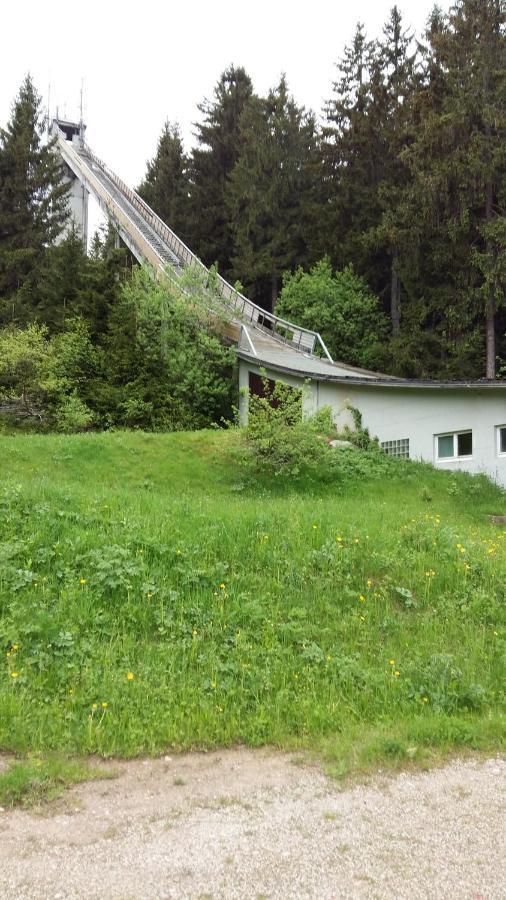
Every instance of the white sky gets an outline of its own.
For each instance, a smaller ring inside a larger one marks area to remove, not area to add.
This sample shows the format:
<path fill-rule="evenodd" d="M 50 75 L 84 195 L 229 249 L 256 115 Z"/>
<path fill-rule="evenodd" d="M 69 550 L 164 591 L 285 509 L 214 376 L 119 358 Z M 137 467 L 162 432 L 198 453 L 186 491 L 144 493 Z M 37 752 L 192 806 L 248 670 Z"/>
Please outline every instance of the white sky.
<path fill-rule="evenodd" d="M 257 0 L 246 5 L 238 0 L 184 1 L 127 0 L 86 0 L 81 4 L 59 0 L 16 0 L 3 8 L 0 65 L 0 126 L 9 119 L 11 103 L 25 74 L 30 71 L 46 104 L 50 86 L 50 112 L 78 119 L 81 80 L 84 84 L 84 115 L 89 145 L 129 184 L 135 187 L 144 175 L 146 160 L 153 156 L 164 119 L 179 122 L 188 150 L 192 139 L 192 123 L 198 118 L 197 103 L 210 96 L 222 71 L 231 63 L 245 67 L 259 93 L 265 93 L 284 71 L 297 102 L 320 113 L 324 100 L 330 96 L 335 63 L 352 36 L 357 20 L 364 21 L 369 38 L 378 35 L 392 5 L 392 0 L 358 0 L 351 2 L 316 0 Z M 432 5 L 432 0 L 399 0 L 405 23 L 420 33 Z"/>

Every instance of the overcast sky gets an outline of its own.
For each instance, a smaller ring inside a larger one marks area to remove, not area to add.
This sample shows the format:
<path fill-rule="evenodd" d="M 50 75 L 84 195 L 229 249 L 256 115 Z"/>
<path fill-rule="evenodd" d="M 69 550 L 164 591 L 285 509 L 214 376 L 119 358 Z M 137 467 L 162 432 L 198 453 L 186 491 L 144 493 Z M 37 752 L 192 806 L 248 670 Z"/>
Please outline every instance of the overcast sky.
<path fill-rule="evenodd" d="M 297 102 L 320 113 L 324 100 L 330 96 L 336 61 L 351 38 L 357 21 L 362 20 L 370 37 L 378 35 L 393 3 L 389 0 L 358 0 L 347 2 L 316 0 L 259 0 L 246 4 L 234 0 L 150 1 L 87 0 L 81 4 L 57 0 L 13 0 L 2 11 L 2 45 L 0 59 L 0 125 L 9 119 L 11 103 L 25 74 L 30 71 L 46 104 L 50 85 L 50 112 L 79 118 L 81 81 L 84 85 L 84 116 L 89 144 L 126 182 L 135 187 L 144 174 L 146 160 L 153 156 L 164 119 L 179 122 L 188 149 L 192 139 L 192 123 L 198 118 L 197 103 L 210 96 L 218 77 L 229 64 L 243 65 L 251 76 L 256 90 L 262 93 L 275 84 L 283 71 Z M 433 0 L 402 0 L 398 4 L 406 22 L 419 33 L 423 28 Z"/>

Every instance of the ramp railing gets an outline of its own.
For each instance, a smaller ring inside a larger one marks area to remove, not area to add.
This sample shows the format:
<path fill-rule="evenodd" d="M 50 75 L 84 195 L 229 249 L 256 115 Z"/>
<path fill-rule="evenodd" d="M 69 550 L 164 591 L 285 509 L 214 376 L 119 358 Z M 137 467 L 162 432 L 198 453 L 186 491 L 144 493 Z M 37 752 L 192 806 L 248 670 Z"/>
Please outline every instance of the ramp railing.
<path fill-rule="evenodd" d="M 81 152 L 75 152 L 75 147 L 71 145 L 77 157 L 86 156 L 102 171 L 147 223 L 180 262 L 180 267 L 193 266 L 201 270 L 206 279 L 212 278 L 213 290 L 229 308 L 242 320 L 268 333 L 275 338 L 306 354 L 324 357 L 332 363 L 332 358 L 320 334 L 316 332 L 293 323 L 265 310 L 250 300 L 218 274 L 212 274 L 204 264 L 187 246 L 161 219 L 138 194 L 127 185 L 83 142 Z M 69 147 L 64 134 L 55 123 L 59 140 Z"/>

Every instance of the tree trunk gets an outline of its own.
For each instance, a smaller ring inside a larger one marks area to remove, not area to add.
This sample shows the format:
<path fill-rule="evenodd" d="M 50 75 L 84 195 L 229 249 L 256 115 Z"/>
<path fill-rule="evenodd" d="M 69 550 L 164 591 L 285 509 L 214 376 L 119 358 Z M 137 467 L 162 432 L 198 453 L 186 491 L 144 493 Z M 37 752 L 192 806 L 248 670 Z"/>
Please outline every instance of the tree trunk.
<path fill-rule="evenodd" d="M 395 336 L 399 335 L 400 331 L 401 305 L 401 285 L 397 270 L 398 256 L 398 251 L 396 247 L 393 252 L 391 270 L 391 304 L 390 309 L 391 313 L 392 333 Z"/>
<path fill-rule="evenodd" d="M 488 289 L 488 295 L 486 303 L 486 379 L 495 379 L 496 375 L 496 332 L 495 321 L 496 305 L 493 287 L 491 284 Z M 493 187 L 491 181 L 486 184 L 486 206 L 485 215 L 487 222 L 492 218 L 493 210 Z M 487 238 L 486 245 L 486 250 L 487 256 L 491 259 L 493 252 L 492 242 Z"/>
<path fill-rule="evenodd" d="M 271 284 L 271 310 L 274 314 L 277 300 L 278 296 L 278 279 L 276 275 L 272 275 Z"/>
<path fill-rule="evenodd" d="M 492 290 L 491 288 L 487 303 L 486 314 L 486 378 L 493 380 L 496 376 L 496 349 L 495 345 L 496 341 L 495 326 L 495 304 Z"/>

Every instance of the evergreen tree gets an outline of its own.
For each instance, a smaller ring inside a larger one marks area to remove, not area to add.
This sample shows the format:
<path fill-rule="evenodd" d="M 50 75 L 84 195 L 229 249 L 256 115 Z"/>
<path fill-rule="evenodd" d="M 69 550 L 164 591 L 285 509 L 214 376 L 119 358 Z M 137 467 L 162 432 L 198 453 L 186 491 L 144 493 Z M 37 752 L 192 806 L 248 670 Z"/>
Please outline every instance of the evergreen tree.
<path fill-rule="evenodd" d="M 23 322 L 30 318 L 29 312 L 32 301 L 32 291 L 43 259 L 45 248 L 53 244 L 63 228 L 67 217 L 67 187 L 63 180 L 63 167 L 55 151 L 53 142 L 46 143 L 43 138 L 44 126 L 41 110 L 41 100 L 29 75 L 25 79 L 13 104 L 11 119 L 6 128 L 0 130 L 0 322 Z"/>
<path fill-rule="evenodd" d="M 333 244 L 329 249 L 333 259 L 341 267 L 351 262 L 373 287 L 391 313 L 393 334 L 398 333 L 400 326 L 400 247 L 402 239 L 397 213 L 403 187 L 408 177 L 408 169 L 402 158 L 403 151 L 410 138 L 410 96 L 414 87 L 415 54 L 411 52 L 411 36 L 403 27 L 399 9 L 394 5 L 379 42 L 367 42 L 362 24 L 357 25 L 352 45 L 346 48 L 338 67 L 340 76 L 334 84 L 334 92 L 326 107 L 327 123 L 324 148 L 330 194 L 328 208 L 329 234 L 333 235 Z"/>
<path fill-rule="evenodd" d="M 389 261 L 389 272 L 387 278 L 390 284 L 390 299 L 389 306 L 393 336 L 399 335 L 401 324 L 401 283 L 403 250 L 410 248 L 411 237 L 402 226 L 402 219 L 399 214 L 404 192 L 410 180 L 409 170 L 403 158 L 403 152 L 412 141 L 413 129 L 411 102 L 416 80 L 416 53 L 412 52 L 412 34 L 403 28 L 402 18 L 398 8 L 394 6 L 384 27 L 382 38 L 377 45 L 374 62 L 372 83 L 373 95 L 377 108 L 376 122 L 381 122 L 382 143 L 385 149 L 382 177 L 378 189 L 378 198 L 381 210 L 381 217 L 377 226 L 373 228 L 370 236 L 384 248 Z"/>
<path fill-rule="evenodd" d="M 506 55 L 505 10 L 501 0 L 458 0 L 445 20 L 433 16 L 425 55 L 426 82 L 420 93 L 424 112 L 413 143 L 406 155 L 415 179 L 412 203 L 430 236 L 429 249 L 432 264 L 448 285 L 448 301 L 459 331 L 465 333 L 478 315 L 486 338 L 486 377 L 494 378 L 496 365 L 496 311 L 503 307 L 506 290 L 503 261 L 506 249 L 505 207 L 506 191 Z"/>
<path fill-rule="evenodd" d="M 193 151 L 191 163 L 191 182 L 189 240 L 193 249 L 208 266 L 216 262 L 224 275 L 230 275 L 232 251 L 232 236 L 225 199 L 228 180 L 239 156 L 241 140 L 240 123 L 243 112 L 252 98 L 253 92 L 251 80 L 243 68 L 230 66 L 221 76 L 215 89 L 213 100 L 206 100 L 198 107 L 203 116 L 203 121 L 195 126 L 198 145 Z"/>
<path fill-rule="evenodd" d="M 251 288 L 257 299 L 274 308 L 283 271 L 309 263 L 308 255 L 308 211 L 314 186 L 314 164 L 317 157 L 317 136 L 314 116 L 298 106 L 288 92 L 285 76 L 265 99 L 254 98 L 245 110 L 241 123 L 242 148 L 240 156 L 231 174 L 227 194 L 227 206 L 234 238 L 233 268 L 235 276 Z"/>
<path fill-rule="evenodd" d="M 166 121 L 159 139 L 155 157 L 148 163 L 146 177 L 137 190 L 140 195 L 165 223 L 184 241 L 188 240 L 189 194 L 188 160 L 185 154 L 178 125 Z"/>
<path fill-rule="evenodd" d="M 92 240 L 90 256 L 83 247 L 82 237 L 73 226 L 62 241 L 46 250 L 39 274 L 38 284 L 33 289 L 33 301 L 30 311 L 31 319 L 47 326 L 50 335 L 66 331 L 69 323 L 78 317 L 86 320 L 91 338 L 96 340 L 107 331 L 108 318 L 118 297 L 125 270 L 126 255 L 123 249 L 116 249 L 114 229 L 110 225 L 103 239 L 96 232 Z"/>
<path fill-rule="evenodd" d="M 383 253 L 375 254 L 372 244 L 364 243 L 364 236 L 379 223 L 381 212 L 378 191 L 383 175 L 387 149 L 384 145 L 379 98 L 381 81 L 373 93 L 372 78 L 377 76 L 374 43 L 367 40 L 363 25 L 358 23 L 352 44 L 346 47 L 342 59 L 337 63 L 338 77 L 333 85 L 333 93 L 325 107 L 326 121 L 324 132 L 323 150 L 328 201 L 323 213 L 328 237 L 322 248 L 329 253 L 335 266 L 340 269 L 350 263 L 380 293 L 384 283 L 385 260 Z"/>

